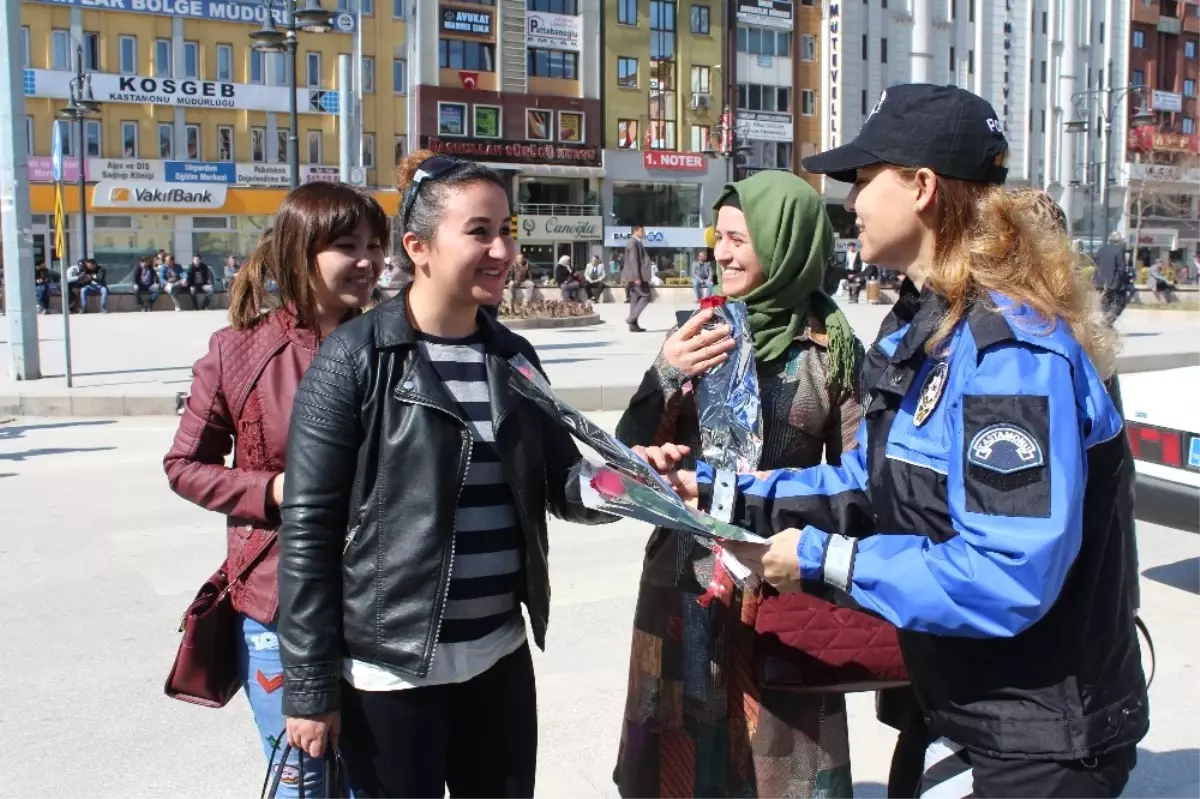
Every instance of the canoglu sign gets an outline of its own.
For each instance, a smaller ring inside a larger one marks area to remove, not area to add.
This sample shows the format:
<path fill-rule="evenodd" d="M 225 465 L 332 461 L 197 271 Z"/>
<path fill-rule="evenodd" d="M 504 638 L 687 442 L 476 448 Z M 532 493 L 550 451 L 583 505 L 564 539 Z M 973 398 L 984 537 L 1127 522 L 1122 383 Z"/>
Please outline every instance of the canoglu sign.
<path fill-rule="evenodd" d="M 90 86 L 96 100 L 102 103 L 122 103 L 201 108 L 273 111 L 285 113 L 289 111 L 288 93 L 285 87 L 189 79 L 158 78 L 147 76 L 129 76 L 104 73 L 91 73 Z M 70 99 L 72 72 L 56 70 L 27 69 L 23 72 L 25 96 Z M 336 101 L 336 92 L 297 88 L 298 107 L 301 113 L 337 113 L 337 103 L 327 101 L 330 94 Z"/>
<path fill-rule="evenodd" d="M 199 210 L 218 209 L 225 205 L 227 191 L 224 185 L 207 186 L 201 189 L 190 189 L 167 183 L 147 183 L 124 185 L 110 181 L 101 181 L 94 187 L 93 202 L 94 207 L 138 210 L 166 208 L 189 208 Z"/>
<path fill-rule="evenodd" d="M 261 25 L 265 18 L 265 11 L 260 3 L 237 0 L 29 0 L 42 4 L 182 18 Z M 347 12 L 331 12 L 331 23 L 333 32 L 350 33 L 355 31 L 355 16 Z M 281 4 L 277 4 L 270 10 L 277 25 L 285 23 L 285 13 Z"/>
<path fill-rule="evenodd" d="M 603 218 L 598 216 L 563 217 L 554 216 L 521 215 L 520 220 L 522 241 L 539 242 L 582 241 L 600 240 L 603 236 Z"/>

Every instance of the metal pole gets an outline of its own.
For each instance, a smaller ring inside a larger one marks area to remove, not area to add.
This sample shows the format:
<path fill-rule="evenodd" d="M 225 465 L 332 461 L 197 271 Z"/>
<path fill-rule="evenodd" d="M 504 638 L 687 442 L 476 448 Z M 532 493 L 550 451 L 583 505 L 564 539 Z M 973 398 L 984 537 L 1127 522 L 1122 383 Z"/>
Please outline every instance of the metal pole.
<path fill-rule="evenodd" d="M 85 117 L 81 114 L 77 115 L 79 135 L 79 152 L 77 156 L 78 168 L 78 181 L 80 212 L 80 258 L 85 260 L 88 256 L 87 207 L 85 161 L 83 154 L 86 148 L 85 143 Z"/>
<path fill-rule="evenodd" d="M 64 356 L 65 378 L 67 388 L 73 387 L 73 375 L 71 351 L 69 300 L 69 285 L 67 281 L 67 271 L 69 267 L 69 254 L 70 250 L 69 237 L 66 230 L 62 231 L 63 249 L 60 255 L 60 289 Z M 56 182 L 56 198 L 62 196 L 62 182 Z M 63 219 L 64 227 L 67 218 L 64 212 Z"/>
<path fill-rule="evenodd" d="M 23 72 L 18 55 L 21 51 L 21 1 L 3 0 L 7 32 L 0 56 L 0 187 L 0 223 L 2 227 L 4 274 L 4 291 L 8 324 L 10 375 L 17 380 L 35 380 L 41 378 L 36 310 L 34 305 L 32 232 L 28 170 L 28 145 L 25 134 Z"/>
<path fill-rule="evenodd" d="M 290 60 L 290 97 L 289 110 L 290 114 L 289 145 L 289 156 L 291 188 L 297 188 L 300 183 L 300 174 L 298 144 L 298 107 L 297 103 L 298 83 L 298 73 L 297 41 L 294 27 L 295 19 L 293 14 L 291 23 L 293 27 L 288 33 L 286 45 Z"/>
<path fill-rule="evenodd" d="M 339 126 L 339 179 L 344 183 L 350 183 L 352 167 L 354 166 L 352 141 L 354 137 L 352 132 L 354 99 L 351 91 L 352 75 L 351 55 L 338 55 Z"/>

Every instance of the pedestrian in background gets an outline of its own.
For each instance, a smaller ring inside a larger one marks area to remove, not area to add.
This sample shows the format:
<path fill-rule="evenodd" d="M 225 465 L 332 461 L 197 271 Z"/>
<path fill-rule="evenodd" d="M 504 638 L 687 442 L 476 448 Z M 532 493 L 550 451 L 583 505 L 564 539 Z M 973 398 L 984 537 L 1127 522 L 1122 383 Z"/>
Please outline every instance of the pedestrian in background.
<path fill-rule="evenodd" d="M 1126 305 L 1129 283 L 1127 277 L 1129 270 L 1126 266 L 1128 260 L 1124 247 L 1124 238 L 1119 232 L 1115 231 L 1110 234 L 1109 241 L 1096 250 L 1092 258 L 1095 265 L 1093 276 L 1093 284 L 1101 293 L 1101 300 L 1109 325 L 1113 324 L 1123 311 Z"/>
<path fill-rule="evenodd" d="M 599 255 L 593 255 L 584 271 L 584 284 L 588 299 L 592 302 L 598 302 L 601 298 L 605 289 L 605 268 Z"/>
<path fill-rule="evenodd" d="M 207 264 L 203 262 L 200 255 L 193 255 L 191 264 L 186 274 L 187 289 L 191 299 L 193 310 L 206 310 L 210 307 L 215 291 L 211 271 Z"/>
<path fill-rule="evenodd" d="M 140 259 L 134 271 L 133 278 L 133 284 L 135 300 L 140 310 L 144 312 L 151 311 L 161 292 L 161 285 L 158 273 L 150 257 L 145 256 Z"/>
<path fill-rule="evenodd" d="M 296 390 L 322 339 L 368 304 L 386 251 L 390 229 L 389 217 L 369 194 L 343 183 L 311 182 L 291 191 L 280 206 L 273 227 L 263 234 L 231 288 L 230 325 L 211 336 L 208 353 L 193 366 L 193 381 L 173 445 L 163 461 L 171 488 L 182 497 L 227 517 L 227 570 L 235 574 L 257 557 L 261 560 L 231 592 L 232 605 L 240 616 L 239 667 L 264 754 L 269 758 L 286 726 L 281 705 L 283 679 L 278 636 L 277 534 L 285 479 L 288 424 Z M 295 754 L 281 768 L 280 797 L 300 796 L 299 755 Z M 323 761 L 306 758 L 303 775 L 305 796 L 323 796 Z M 280 286 L 278 300 L 267 290 L 268 279 Z"/>
<path fill-rule="evenodd" d="M 700 249 L 691 268 L 691 273 L 694 293 L 697 303 L 712 294 L 715 278 L 713 265 L 709 260 L 707 249 Z"/>
<path fill-rule="evenodd" d="M 533 667 L 521 605 L 527 608 L 535 642 L 542 647 L 549 612 L 546 510 L 568 520 L 594 522 L 612 519 L 582 505 L 579 482 L 581 457 L 568 432 L 511 389 L 509 359 L 522 355 L 532 369 L 540 369 L 534 348 L 483 310 L 498 303 L 516 253 L 507 180 L 478 163 L 416 151 L 399 166 L 401 265 L 414 278 L 398 297 L 332 333 L 303 379 L 292 414 L 279 569 L 280 623 L 288 739 L 315 758 L 338 744 L 355 791 L 379 797 L 500 797 L 533 797 L 536 765 L 537 715 Z"/>
<path fill-rule="evenodd" d="M 168 294 L 173 304 L 174 309 L 177 313 L 182 310 L 179 300 L 180 295 L 187 293 L 187 285 L 186 276 L 182 268 L 176 263 L 173 255 L 167 253 L 163 258 L 163 262 L 160 268 L 160 284 L 163 292 Z"/>
<path fill-rule="evenodd" d="M 654 272 L 653 263 L 643 242 L 645 231 L 643 224 L 634 224 L 631 229 L 631 234 L 625 249 L 622 276 L 626 284 L 630 302 L 630 310 L 626 322 L 631 332 L 646 332 L 639 324 L 639 317 L 651 300 L 651 283 Z"/>

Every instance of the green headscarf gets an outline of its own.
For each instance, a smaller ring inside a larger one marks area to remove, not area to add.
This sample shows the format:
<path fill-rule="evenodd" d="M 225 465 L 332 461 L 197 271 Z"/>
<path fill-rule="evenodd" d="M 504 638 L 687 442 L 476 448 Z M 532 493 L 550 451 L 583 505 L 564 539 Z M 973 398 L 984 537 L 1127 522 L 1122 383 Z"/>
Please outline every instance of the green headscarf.
<path fill-rule="evenodd" d="M 721 206 L 734 194 L 745 216 L 752 245 L 768 279 L 739 299 L 747 304 L 756 357 L 766 363 L 784 355 L 797 336 L 804 330 L 810 310 L 823 321 L 829 338 L 829 385 L 851 388 L 855 381 L 855 337 L 848 322 L 835 303 L 821 291 L 824 273 L 835 247 L 835 234 L 819 195 L 805 180 L 783 171 L 765 171 L 725 186 L 714 205 L 714 223 Z"/>

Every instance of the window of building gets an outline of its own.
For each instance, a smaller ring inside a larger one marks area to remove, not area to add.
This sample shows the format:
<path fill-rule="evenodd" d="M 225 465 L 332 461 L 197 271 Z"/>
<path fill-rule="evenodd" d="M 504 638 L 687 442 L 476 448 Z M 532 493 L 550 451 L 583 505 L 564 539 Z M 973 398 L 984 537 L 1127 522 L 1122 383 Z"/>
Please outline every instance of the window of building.
<path fill-rule="evenodd" d="M 493 44 L 455 39 L 439 39 L 439 66 L 444 69 L 454 69 L 490 72 L 494 71 Z"/>
<path fill-rule="evenodd" d="M 1044 134 L 1046 131 L 1046 112 L 1043 108 L 1040 112 L 1040 132 Z"/>
<path fill-rule="evenodd" d="M 1181 121 L 1181 132 L 1187 135 L 1191 135 L 1195 134 L 1195 119 L 1190 117 L 1183 117 Z"/>
<path fill-rule="evenodd" d="M 86 157 L 99 157 L 102 155 L 101 134 L 101 126 L 99 120 L 85 120 L 85 142 L 84 153 Z"/>
<path fill-rule="evenodd" d="M 867 90 L 861 90 L 860 105 L 860 113 L 864 116 L 868 114 L 868 99 Z"/>
<path fill-rule="evenodd" d="M 160 123 L 158 126 L 158 146 L 159 158 L 168 159 L 173 159 L 174 145 L 173 147 L 174 135 L 174 129 L 172 124 L 168 123 Z"/>
<path fill-rule="evenodd" d="M 801 112 L 803 116 L 811 116 L 815 115 L 815 91 L 810 89 L 802 89 L 801 92 L 802 105 Z"/>
<path fill-rule="evenodd" d="M 72 130 L 73 126 L 70 122 L 63 120 L 56 120 L 54 124 L 58 126 L 61 143 L 62 155 L 68 157 L 73 156 L 75 151 L 72 142 Z"/>
<path fill-rule="evenodd" d="M 307 156 L 309 164 L 319 164 L 323 163 L 322 131 L 316 130 L 311 130 L 307 132 Z"/>
<path fill-rule="evenodd" d="M 28 26 L 22 26 L 22 61 L 23 67 L 27 68 L 31 67 L 30 31 Z"/>
<path fill-rule="evenodd" d="M 217 146 L 218 144 L 217 157 L 217 161 L 234 161 L 234 127 L 227 125 L 219 125 L 217 128 Z"/>
<path fill-rule="evenodd" d="M 289 157 L 290 139 L 290 129 L 287 128 L 277 129 L 277 148 L 276 159 L 278 163 L 288 163 L 290 159 Z"/>
<path fill-rule="evenodd" d="M 806 34 L 801 36 L 801 46 L 800 57 L 803 62 L 812 62 L 816 60 L 816 36 Z"/>
<path fill-rule="evenodd" d="M 650 48 L 650 55 L 651 61 L 674 61 L 676 49 L 675 44 L 676 18 L 676 4 L 671 0 L 650 0 L 650 29 L 651 33 Z"/>
<path fill-rule="evenodd" d="M 1048 71 L 1046 59 L 1040 62 L 1040 81 L 1042 84 L 1046 84 Z"/>
<path fill-rule="evenodd" d="M 1141 49 L 1145 47 L 1145 32 L 1141 30 L 1134 30 L 1132 33 L 1132 47 L 1136 49 Z"/>
<path fill-rule="evenodd" d="M 139 124 L 135 121 L 121 121 L 121 157 L 126 158 L 135 158 L 139 157 Z"/>
<path fill-rule="evenodd" d="M 360 10 L 363 15 L 372 16 L 374 13 L 374 0 L 360 0 Z"/>
<path fill-rule="evenodd" d="M 375 66 L 373 57 L 363 56 L 361 64 L 362 85 L 364 93 L 373 93 L 375 90 Z"/>
<path fill-rule="evenodd" d="M 99 71 L 101 67 L 100 62 L 100 51 L 99 34 L 92 32 L 84 32 L 83 37 L 83 50 L 84 68 L 89 71 Z"/>
<path fill-rule="evenodd" d="M 264 53 L 251 49 L 249 52 L 249 82 L 252 84 L 263 84 L 265 80 Z"/>
<path fill-rule="evenodd" d="M 315 89 L 320 89 L 322 76 L 321 65 L 321 54 L 318 52 L 308 51 L 306 55 L 305 63 L 306 67 L 306 83 L 307 87 Z"/>
<path fill-rule="evenodd" d="M 974 53 L 974 49 L 968 51 L 968 75 L 974 75 L 975 71 Z"/>
<path fill-rule="evenodd" d="M 618 81 L 618 86 L 626 88 L 638 88 L 638 59 L 620 56 L 617 61 Z"/>
<path fill-rule="evenodd" d="M 285 86 L 289 84 L 289 69 L 287 57 L 286 53 L 266 53 L 267 83 L 271 85 L 281 86 Z"/>
<path fill-rule="evenodd" d="M 394 161 L 397 165 L 407 156 L 407 135 L 396 135 L 394 138 Z"/>
<path fill-rule="evenodd" d="M 578 76 L 578 53 L 536 48 L 527 48 L 527 67 L 528 75 L 532 77 L 559 78 L 577 80 Z"/>
<path fill-rule="evenodd" d="M 1131 70 L 1131 85 L 1137 87 L 1145 86 L 1145 72 L 1142 70 Z M 1103 85 L 1103 81 L 1101 78 L 1101 85 Z"/>
<path fill-rule="evenodd" d="M 250 132 L 251 134 L 251 161 L 255 163 L 266 163 L 266 129 L 262 127 L 253 127 Z"/>
<path fill-rule="evenodd" d="M 791 36 L 789 32 L 776 31 L 764 28 L 739 26 L 737 30 L 737 43 L 738 51 L 754 55 L 790 57 Z M 815 52 L 815 37 L 814 39 L 814 54 Z"/>
<path fill-rule="evenodd" d="M 653 227 L 698 227 L 701 216 L 701 188 L 699 183 L 618 183 L 613 184 L 612 212 L 616 219 L 615 224 L 628 225 L 636 222 Z"/>
<path fill-rule="evenodd" d="M 185 130 L 186 160 L 203 160 L 201 126 L 198 124 L 185 124 Z"/>
<path fill-rule="evenodd" d="M 637 26 L 638 22 L 638 16 L 637 12 L 638 0 L 618 0 L 618 23 L 620 24 Z"/>
<path fill-rule="evenodd" d="M 738 84 L 738 108 L 745 110 L 777 112 L 790 112 L 790 87 L 780 87 L 758 84 Z"/>
<path fill-rule="evenodd" d="M 155 55 L 153 67 L 155 77 L 169 77 L 173 74 L 172 59 L 172 44 L 170 39 L 155 39 Z"/>
<path fill-rule="evenodd" d="M 1197 55 L 1198 45 L 1197 40 L 1187 40 L 1184 44 L 1184 50 L 1185 58 L 1190 59 L 1196 59 Z"/>
<path fill-rule="evenodd" d="M 862 60 L 869 60 L 869 41 L 868 36 L 865 32 L 861 37 Z"/>
<path fill-rule="evenodd" d="M 881 63 L 888 63 L 888 39 L 884 37 L 881 38 L 880 51 L 880 59 Z"/>
<path fill-rule="evenodd" d="M 393 17 L 396 19 L 406 19 L 406 6 L 407 0 L 392 0 Z"/>
<path fill-rule="evenodd" d="M 578 4 L 577 0 L 528 0 L 527 4 L 527 8 L 532 11 L 562 14 L 567 15 L 578 15 Z"/>
<path fill-rule="evenodd" d="M 1183 84 L 1183 95 L 1189 97 L 1196 97 L 1196 79 L 1184 79 Z"/>
<path fill-rule="evenodd" d="M 184 78 L 200 78 L 200 48 L 199 43 L 191 41 L 184 41 Z"/>
<path fill-rule="evenodd" d="M 396 94 L 405 94 L 407 90 L 407 65 L 405 60 L 399 59 L 393 61 L 393 68 L 392 72 L 393 82 L 393 92 Z"/>
<path fill-rule="evenodd" d="M 231 44 L 216 44 L 216 79 L 219 81 L 233 81 L 233 49 Z"/>
<path fill-rule="evenodd" d="M 33 152 L 34 134 L 34 124 L 33 117 L 27 115 L 25 118 L 26 138 L 26 152 L 27 156 L 31 156 L 35 153 Z"/>
<path fill-rule="evenodd" d="M 1041 16 L 1042 30 L 1042 34 L 1044 35 L 1048 34 L 1048 11 L 1042 11 Z"/>
<path fill-rule="evenodd" d="M 955 74 L 957 69 L 956 53 L 955 49 L 952 45 L 949 49 L 949 71 L 952 78 Z"/>
<path fill-rule="evenodd" d="M 118 43 L 119 59 L 118 70 L 120 74 L 129 75 L 133 75 L 137 73 L 137 40 L 135 36 L 121 35 Z"/>
<path fill-rule="evenodd" d="M 71 56 L 70 35 L 68 30 L 51 30 L 51 69 L 58 70 L 72 70 Z"/>
<path fill-rule="evenodd" d="M 693 125 L 690 128 L 691 138 L 690 152 L 703 152 L 712 149 L 711 140 L 711 129 L 709 126 Z"/>
<path fill-rule="evenodd" d="M 711 31 L 710 24 L 711 8 L 706 5 L 691 5 L 691 30 L 692 34 L 701 35 L 709 35 Z"/>
<path fill-rule="evenodd" d="M 711 71 L 709 66 L 693 66 L 691 69 L 691 91 L 694 93 L 702 93 L 707 94 L 711 93 Z"/>
<path fill-rule="evenodd" d="M 1105 24 L 1104 20 L 1099 22 L 1098 32 L 1099 44 L 1104 44 L 1105 36 Z"/>
<path fill-rule="evenodd" d="M 364 168 L 373 168 L 376 166 L 375 153 L 375 135 L 372 133 L 364 133 L 362 136 L 362 153 L 361 160 Z"/>
<path fill-rule="evenodd" d="M 777 169 L 790 169 L 791 165 L 792 147 L 792 142 L 762 142 L 760 164 L 762 168 Z"/>

